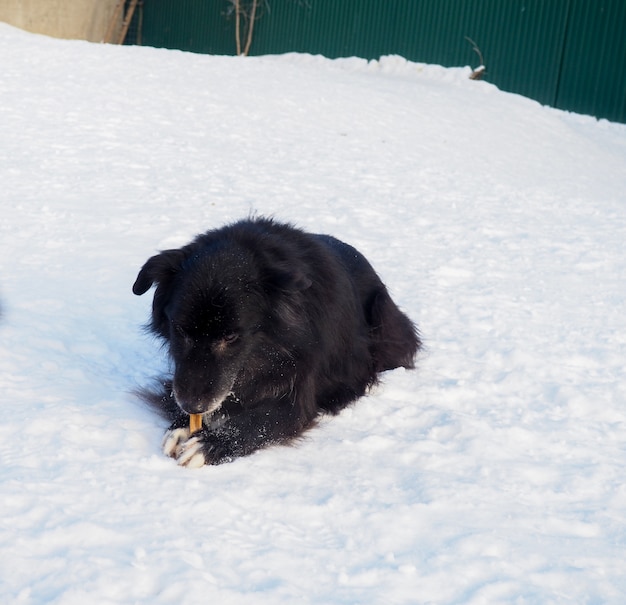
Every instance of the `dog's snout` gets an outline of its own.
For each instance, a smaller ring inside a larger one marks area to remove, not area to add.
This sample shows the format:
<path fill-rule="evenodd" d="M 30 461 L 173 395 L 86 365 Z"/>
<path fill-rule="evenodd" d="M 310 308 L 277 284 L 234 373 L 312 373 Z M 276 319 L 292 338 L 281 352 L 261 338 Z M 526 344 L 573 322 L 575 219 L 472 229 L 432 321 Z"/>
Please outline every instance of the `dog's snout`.
<path fill-rule="evenodd" d="M 186 393 L 184 389 L 180 389 L 174 384 L 173 391 L 174 397 L 179 407 L 185 412 L 189 414 L 200 414 L 211 413 L 219 409 L 228 395 L 228 391 L 213 396 L 201 395 L 194 395 Z"/>

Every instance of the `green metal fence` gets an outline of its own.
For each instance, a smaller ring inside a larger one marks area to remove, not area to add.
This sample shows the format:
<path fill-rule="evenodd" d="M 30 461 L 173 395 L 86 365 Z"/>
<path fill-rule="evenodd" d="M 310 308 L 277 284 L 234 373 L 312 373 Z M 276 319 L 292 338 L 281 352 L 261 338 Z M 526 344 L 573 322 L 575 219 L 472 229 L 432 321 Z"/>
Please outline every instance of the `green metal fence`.
<path fill-rule="evenodd" d="M 482 53 L 487 70 L 485 78 L 504 90 L 520 93 L 552 106 L 626 123 L 626 2 L 622 0 L 261 0 L 250 53 L 254 55 L 303 52 L 335 57 L 356 56 L 371 59 L 390 54 L 402 55 L 409 60 L 450 66 L 477 65 L 478 57 L 467 38 L 474 41 Z M 213 54 L 236 54 L 233 2 L 226 0 L 144 0 L 141 33 L 142 44 Z"/>

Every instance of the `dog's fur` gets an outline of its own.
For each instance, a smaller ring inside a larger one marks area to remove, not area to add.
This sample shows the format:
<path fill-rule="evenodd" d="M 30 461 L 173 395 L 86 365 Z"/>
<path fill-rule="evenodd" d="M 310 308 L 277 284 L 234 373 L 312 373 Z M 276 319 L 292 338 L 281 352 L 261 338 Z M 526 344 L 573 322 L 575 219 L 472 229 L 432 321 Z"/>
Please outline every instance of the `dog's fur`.
<path fill-rule="evenodd" d="M 330 236 L 310 234 L 270 219 L 258 218 L 241 221 L 206 233 L 180 249 L 168 250 L 150 258 L 139 272 L 132 291 L 139 296 L 156 284 L 149 330 L 165 340 L 173 363 L 173 377 L 153 399 L 172 423 L 164 442 L 164 451 L 186 467 L 222 463 L 251 453 L 269 444 L 290 442 L 312 426 L 320 412 L 336 413 L 361 396 L 375 383 L 379 372 L 398 367 L 411 368 L 421 343 L 416 328 L 392 301 L 383 283 L 365 258 L 352 247 Z M 189 413 L 203 413 L 203 429 L 191 437 L 188 427 Z"/>

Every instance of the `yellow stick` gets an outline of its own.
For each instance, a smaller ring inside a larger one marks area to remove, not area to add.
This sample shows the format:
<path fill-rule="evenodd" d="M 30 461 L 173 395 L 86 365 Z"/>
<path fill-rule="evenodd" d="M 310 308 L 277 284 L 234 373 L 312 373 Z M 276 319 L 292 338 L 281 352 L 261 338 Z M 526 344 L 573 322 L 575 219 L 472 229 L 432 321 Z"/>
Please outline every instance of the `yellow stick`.
<path fill-rule="evenodd" d="M 192 434 L 198 431 L 202 428 L 202 414 L 190 414 L 190 433 Z"/>

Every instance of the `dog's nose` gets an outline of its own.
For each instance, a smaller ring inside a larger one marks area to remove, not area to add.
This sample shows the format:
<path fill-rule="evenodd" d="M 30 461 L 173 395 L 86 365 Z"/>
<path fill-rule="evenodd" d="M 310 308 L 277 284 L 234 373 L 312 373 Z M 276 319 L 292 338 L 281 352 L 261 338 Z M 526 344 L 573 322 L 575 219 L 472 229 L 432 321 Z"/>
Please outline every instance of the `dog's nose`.
<path fill-rule="evenodd" d="M 179 403 L 181 409 L 189 414 L 202 414 L 208 411 L 207 407 L 202 402 L 198 401 L 199 402 L 194 402 L 182 404 Z"/>
<path fill-rule="evenodd" d="M 224 400 L 226 395 L 217 397 L 195 396 L 188 395 L 184 393 L 174 385 L 173 390 L 173 394 L 177 404 L 182 410 L 188 414 L 200 414 L 211 413 L 219 408 Z"/>
<path fill-rule="evenodd" d="M 202 414 L 208 412 L 210 406 L 203 400 L 199 398 L 180 398 L 175 395 L 177 403 L 181 409 L 185 412 L 189 414 Z"/>

